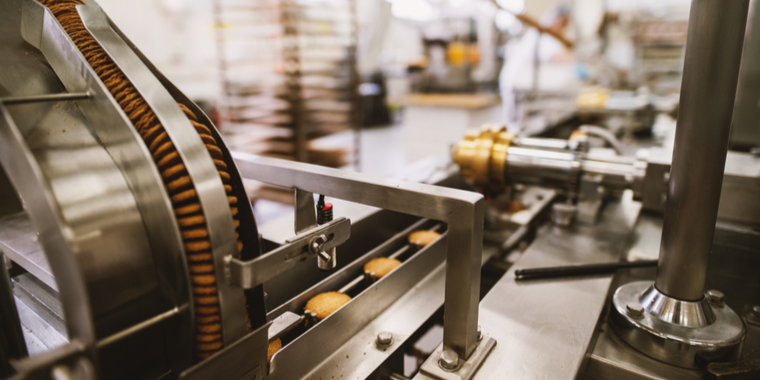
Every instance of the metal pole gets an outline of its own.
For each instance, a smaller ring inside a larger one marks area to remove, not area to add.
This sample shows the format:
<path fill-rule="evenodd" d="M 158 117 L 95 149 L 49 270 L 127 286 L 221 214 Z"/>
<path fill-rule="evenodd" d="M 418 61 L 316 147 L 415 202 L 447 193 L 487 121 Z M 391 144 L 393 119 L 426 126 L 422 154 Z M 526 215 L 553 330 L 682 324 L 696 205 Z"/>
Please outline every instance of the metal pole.
<path fill-rule="evenodd" d="M 0 376 L 6 377 L 12 373 L 12 369 L 9 365 L 9 359 L 21 359 L 28 356 L 26 344 L 24 339 L 12 289 L 12 285 L 10 275 L 7 268 L 4 254 L 0 250 Z"/>
<path fill-rule="evenodd" d="M 697 301 L 702 299 L 718 209 L 744 36 L 749 0 L 693 0 L 691 7 L 679 110 L 657 276 L 655 286 L 661 292 L 670 297 L 686 301 Z"/>

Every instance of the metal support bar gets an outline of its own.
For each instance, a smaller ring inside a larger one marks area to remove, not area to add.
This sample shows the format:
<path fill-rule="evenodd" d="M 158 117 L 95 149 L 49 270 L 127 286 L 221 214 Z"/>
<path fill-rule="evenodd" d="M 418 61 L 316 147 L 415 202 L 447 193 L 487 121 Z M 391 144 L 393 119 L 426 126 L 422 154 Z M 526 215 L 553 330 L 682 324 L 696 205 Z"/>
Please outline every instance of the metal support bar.
<path fill-rule="evenodd" d="M 89 99 L 93 96 L 88 92 L 83 93 L 75 93 L 53 94 L 37 95 L 33 96 L 17 97 L 0 98 L 0 102 L 9 105 L 37 102 L 71 100 Z"/>
<path fill-rule="evenodd" d="M 0 361 L 0 376 L 8 376 L 7 359 L 19 359 L 28 356 L 26 344 L 23 336 L 12 290 L 12 285 L 8 270 L 4 254 L 0 250 Z"/>
<path fill-rule="evenodd" d="M 167 311 L 135 325 L 129 328 L 107 337 L 97 342 L 98 349 L 101 349 L 121 340 L 137 333 L 157 324 L 164 322 L 179 315 L 179 308 L 175 307 Z"/>
<path fill-rule="evenodd" d="M 448 234 L 444 321 L 444 346 L 454 351 L 462 358 L 468 358 L 479 344 L 477 331 L 484 206 L 483 196 L 477 193 L 362 174 L 306 164 L 234 152 L 232 153 L 243 176 L 279 186 L 301 189 L 349 201 L 448 223 Z"/>
<path fill-rule="evenodd" d="M 233 258 L 228 261 L 229 283 L 247 289 L 257 286 L 297 265 L 306 261 L 308 257 L 314 255 L 311 246 L 314 240 L 323 236 L 328 239 L 321 244 L 320 251 L 325 251 L 337 247 L 350 238 L 350 220 L 342 217 L 327 224 L 319 226 L 288 240 L 287 244 L 252 260 L 246 262 Z"/>
<path fill-rule="evenodd" d="M 686 301 L 697 301 L 703 298 L 708 262 L 711 250 L 720 196 L 743 44 L 749 1 L 692 0 L 678 117 L 657 276 L 655 287 L 667 296 Z"/>
<path fill-rule="evenodd" d="M 81 351 L 90 358 L 89 363 L 96 362 L 95 342 L 96 338 L 89 300 L 77 260 L 60 227 L 66 225 L 60 209 L 56 205 L 50 185 L 44 180 L 41 170 L 17 126 L 4 104 L 0 101 L 0 162 L 17 189 L 27 197 L 36 201 L 25 204 L 36 230 L 45 232 L 38 236 L 59 285 L 58 289 L 64 302 L 64 313 L 67 324 L 67 331 L 72 341 L 84 347 Z"/>
<path fill-rule="evenodd" d="M 312 192 L 295 189 L 295 230 L 296 234 L 300 234 L 317 226 L 316 210 Z"/>

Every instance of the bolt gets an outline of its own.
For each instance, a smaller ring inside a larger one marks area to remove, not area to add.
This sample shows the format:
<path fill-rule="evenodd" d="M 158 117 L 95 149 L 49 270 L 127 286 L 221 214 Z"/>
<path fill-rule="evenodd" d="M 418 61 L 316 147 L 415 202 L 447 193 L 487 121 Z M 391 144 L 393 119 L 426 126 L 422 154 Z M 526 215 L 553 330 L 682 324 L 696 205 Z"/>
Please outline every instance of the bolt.
<path fill-rule="evenodd" d="M 393 341 L 393 337 L 392 333 L 385 331 L 378 333 L 377 336 L 376 342 L 378 346 L 385 347 L 392 345 Z"/>
<path fill-rule="evenodd" d="M 448 349 L 444 349 L 440 356 L 439 362 L 439 366 L 443 369 L 449 371 L 456 371 L 459 367 L 459 359 L 457 354 L 453 351 Z"/>
<path fill-rule="evenodd" d="M 478 340 L 482 340 L 483 336 L 482 334 L 482 330 L 480 325 L 478 325 L 477 332 Z"/>
<path fill-rule="evenodd" d="M 723 293 L 717 290 L 708 290 L 706 293 L 708 301 L 715 306 L 720 306 L 724 305 L 725 297 Z"/>
<path fill-rule="evenodd" d="M 754 317 L 760 318 L 760 306 L 753 306 L 751 312 Z"/>
<path fill-rule="evenodd" d="M 323 260 L 328 261 L 332 260 L 332 256 L 326 252 L 325 252 L 323 248 L 325 243 L 327 242 L 327 238 L 324 234 L 320 234 L 312 239 L 310 243 L 310 251 L 312 254 L 316 254 L 320 256 Z"/>
<path fill-rule="evenodd" d="M 638 302 L 629 302 L 626 306 L 626 313 L 629 317 L 638 319 L 639 318 L 643 317 L 644 309 Z"/>
<path fill-rule="evenodd" d="M 73 380 L 74 378 L 69 368 L 63 365 L 59 365 L 54 367 L 51 372 L 51 379 L 56 380 Z"/>

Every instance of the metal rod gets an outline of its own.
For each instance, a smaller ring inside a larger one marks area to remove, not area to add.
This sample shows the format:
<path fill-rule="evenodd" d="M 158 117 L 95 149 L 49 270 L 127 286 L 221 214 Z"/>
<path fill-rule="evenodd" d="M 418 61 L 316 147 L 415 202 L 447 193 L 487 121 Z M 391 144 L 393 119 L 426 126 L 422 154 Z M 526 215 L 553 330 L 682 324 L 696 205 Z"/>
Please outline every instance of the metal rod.
<path fill-rule="evenodd" d="M 363 281 L 364 277 L 365 276 L 359 276 L 344 286 L 339 290 L 340 293 L 344 293 L 348 292 L 358 285 Z"/>
<path fill-rule="evenodd" d="M 619 262 L 595 264 L 549 267 L 540 268 L 520 269 L 515 271 L 515 278 L 519 280 L 577 276 L 593 275 L 614 273 L 617 269 L 648 267 L 653 267 L 657 265 L 657 260 L 642 260 L 644 261 L 626 262 Z"/>
<path fill-rule="evenodd" d="M 7 343 L 0 348 L 0 375 L 5 376 L 9 376 L 12 372 L 8 365 L 10 359 L 19 359 L 28 356 L 27 349 L 17 311 L 12 289 L 12 285 L 4 254 L 0 250 L 0 339 Z"/>
<path fill-rule="evenodd" d="M 674 149 L 655 288 L 667 296 L 686 301 L 697 301 L 702 299 L 718 209 L 744 36 L 749 0 L 722 1 L 718 0 L 693 0 L 691 9 Z"/>
<path fill-rule="evenodd" d="M 86 99 L 91 97 L 91 95 L 88 91 L 84 93 L 76 93 L 54 94 L 38 95 L 32 96 L 18 97 L 0 98 L 0 102 L 9 105 L 27 103 L 51 101 L 69 100 L 73 100 Z"/>
<path fill-rule="evenodd" d="M 98 349 L 103 348 L 123 339 L 126 338 L 157 324 L 165 321 L 179 314 L 179 308 L 176 307 L 167 311 L 119 332 L 109 336 L 97 342 Z"/>

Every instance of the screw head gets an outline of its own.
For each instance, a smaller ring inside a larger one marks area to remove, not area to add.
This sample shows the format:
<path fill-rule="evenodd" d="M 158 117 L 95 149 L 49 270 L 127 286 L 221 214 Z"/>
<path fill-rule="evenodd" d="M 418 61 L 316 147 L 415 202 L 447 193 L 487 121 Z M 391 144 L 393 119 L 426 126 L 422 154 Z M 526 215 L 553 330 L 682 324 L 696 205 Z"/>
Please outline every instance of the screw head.
<path fill-rule="evenodd" d="M 452 371 L 459 369 L 459 359 L 457 354 L 453 350 L 444 349 L 440 356 L 439 362 L 439 366 L 445 370 Z"/>
<path fill-rule="evenodd" d="M 752 315 L 758 318 L 760 318 L 760 305 L 755 305 L 757 306 L 753 306 L 751 310 Z"/>
<path fill-rule="evenodd" d="M 328 238 L 323 234 L 321 234 L 316 236 L 311 240 L 310 245 L 310 249 L 311 253 L 315 254 L 321 251 L 323 246 L 326 242 Z"/>
<path fill-rule="evenodd" d="M 386 347 L 392 345 L 393 341 L 393 337 L 392 333 L 385 331 L 378 333 L 377 336 L 376 342 L 378 346 Z"/>
<path fill-rule="evenodd" d="M 725 301 L 725 297 L 723 293 L 717 290 L 709 290 L 705 293 L 707 298 L 710 303 L 716 306 L 720 306 L 724 305 Z"/>
<path fill-rule="evenodd" d="M 629 302 L 626 306 L 626 313 L 629 317 L 634 318 L 642 318 L 644 313 L 644 308 L 637 302 Z"/>

